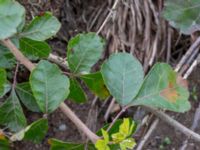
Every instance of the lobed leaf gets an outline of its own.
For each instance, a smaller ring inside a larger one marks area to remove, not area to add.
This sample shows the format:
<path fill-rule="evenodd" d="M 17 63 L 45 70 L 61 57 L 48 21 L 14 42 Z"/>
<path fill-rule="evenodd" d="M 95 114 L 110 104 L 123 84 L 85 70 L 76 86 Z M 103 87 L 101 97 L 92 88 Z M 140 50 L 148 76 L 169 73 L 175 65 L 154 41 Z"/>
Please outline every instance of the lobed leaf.
<path fill-rule="evenodd" d="M 48 130 L 48 120 L 43 118 L 44 119 L 40 119 L 34 122 L 30 125 L 28 126 L 24 129 L 15 134 L 10 138 L 12 142 L 17 141 L 26 140 L 31 141 L 35 143 L 40 143 L 45 136 Z"/>
<path fill-rule="evenodd" d="M 21 23 L 23 20 L 25 14 L 25 10 L 23 6 L 22 6 L 17 2 L 13 0 L 0 0 L 0 33 L 0 40 L 2 40 L 10 37 L 16 33 L 17 32 L 17 28 Z"/>
<path fill-rule="evenodd" d="M 71 71 L 75 73 L 89 73 L 91 69 L 92 66 L 100 59 L 105 43 L 103 39 L 94 33 L 87 33 L 85 34 L 79 34 L 70 40 L 68 44 L 67 51 L 68 57 L 67 57 L 69 65 Z"/>
<path fill-rule="evenodd" d="M 36 60 L 40 58 L 47 58 L 49 55 L 51 51 L 51 48 L 50 47 L 46 42 L 42 41 L 37 41 L 26 38 L 21 38 L 20 41 L 20 49 L 25 56 L 32 60 Z"/>
<path fill-rule="evenodd" d="M 105 85 L 102 77 L 101 72 L 98 72 L 94 73 L 82 75 L 80 77 L 91 91 L 96 95 L 102 99 L 104 99 L 108 97 L 110 95 L 108 90 Z"/>
<path fill-rule="evenodd" d="M 68 98 L 69 99 L 74 101 L 75 102 L 79 103 L 83 103 L 87 101 L 87 97 L 84 91 L 79 83 L 76 79 L 70 79 L 70 92 Z"/>
<path fill-rule="evenodd" d="M 38 64 L 36 68 L 31 72 L 30 79 L 30 83 L 33 94 L 40 109 L 43 113 L 50 113 L 59 107 L 60 103 L 64 101 L 67 97 L 69 93 L 69 87 L 70 85 L 68 77 L 64 75 L 62 75 L 60 69 L 54 64 L 50 63 L 47 61 L 41 60 Z"/>
<path fill-rule="evenodd" d="M 40 112 L 40 110 L 37 103 L 35 98 L 34 97 L 32 92 L 31 89 L 29 82 L 25 82 L 23 83 L 17 84 L 16 89 L 17 94 L 21 102 L 30 110 L 34 112 Z"/>
<path fill-rule="evenodd" d="M 179 28 L 182 33 L 187 34 L 191 34 L 196 31 L 200 31 L 200 4 L 199 0 L 189 0 L 185 1 L 181 0 L 167 0 L 164 4 L 164 9 L 163 13 L 164 17 L 168 20 L 171 25 L 176 28 Z"/>
<path fill-rule="evenodd" d="M 158 63 L 153 67 L 146 77 L 140 90 L 137 96 L 132 102 L 133 105 L 142 105 L 166 109 L 177 112 L 184 112 L 190 109 L 190 103 L 188 102 L 189 94 L 188 90 L 181 85 L 177 83 L 177 75 L 169 65 L 164 63 Z"/>
<path fill-rule="evenodd" d="M 8 98 L 0 107 L 0 124 L 3 125 L 7 126 L 10 130 L 16 132 L 22 129 L 26 126 L 26 119 L 24 115 L 23 111 L 17 96 L 14 89 L 13 88 L 11 94 Z"/>
<path fill-rule="evenodd" d="M 137 94 L 142 84 L 143 78 L 143 70 L 141 65 L 137 59 L 130 54 L 126 53 L 118 53 L 110 56 L 108 60 L 104 62 L 101 68 L 101 71 L 105 84 L 113 97 L 115 97 L 116 101 L 122 105 L 128 105 Z"/>
<path fill-rule="evenodd" d="M 65 149 L 70 150 L 85 150 L 86 147 L 87 149 L 88 150 L 96 150 L 93 145 L 94 144 L 90 144 L 84 145 L 86 144 L 81 144 L 75 143 L 65 142 L 55 139 L 49 139 L 48 142 L 49 143 L 51 147 L 50 150 L 67 150 Z"/>
<path fill-rule="evenodd" d="M 0 97 L 3 97 L 7 91 L 6 89 L 7 83 L 7 79 L 6 70 L 2 68 L 0 68 Z"/>
<path fill-rule="evenodd" d="M 13 68 L 16 62 L 16 61 L 12 53 L 5 47 L 1 45 L 0 46 L 0 67 L 2 68 L 9 69 Z"/>
<path fill-rule="evenodd" d="M 34 40 L 39 41 L 43 41 L 55 35 L 59 30 L 61 26 L 60 22 L 58 21 L 56 17 L 52 16 L 53 15 L 49 12 L 46 12 L 44 15 L 40 16 L 36 16 L 31 22 L 28 26 L 26 26 L 22 33 L 19 34 L 20 37 L 25 37 Z"/>

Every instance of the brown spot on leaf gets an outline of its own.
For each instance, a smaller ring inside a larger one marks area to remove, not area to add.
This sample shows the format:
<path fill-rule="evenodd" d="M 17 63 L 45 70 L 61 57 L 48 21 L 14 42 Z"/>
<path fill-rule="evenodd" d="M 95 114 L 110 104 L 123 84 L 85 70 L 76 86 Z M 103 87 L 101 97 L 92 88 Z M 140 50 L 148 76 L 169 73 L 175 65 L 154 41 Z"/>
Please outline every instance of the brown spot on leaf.
<path fill-rule="evenodd" d="M 179 96 L 179 94 L 177 92 L 176 88 L 175 88 L 173 83 L 169 83 L 167 88 L 162 91 L 161 92 L 160 94 L 170 102 L 175 103 Z"/>
<path fill-rule="evenodd" d="M 5 140 L 5 134 L 4 136 L 3 132 L 0 131 L 0 140 Z"/>

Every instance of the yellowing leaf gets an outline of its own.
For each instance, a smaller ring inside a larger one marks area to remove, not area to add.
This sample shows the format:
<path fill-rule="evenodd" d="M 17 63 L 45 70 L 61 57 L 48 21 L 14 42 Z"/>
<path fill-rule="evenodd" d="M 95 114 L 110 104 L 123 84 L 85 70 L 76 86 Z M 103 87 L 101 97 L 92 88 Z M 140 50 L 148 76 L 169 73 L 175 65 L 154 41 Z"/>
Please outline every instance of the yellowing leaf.
<path fill-rule="evenodd" d="M 95 148 L 98 150 L 110 150 L 109 146 L 107 145 L 108 143 L 104 140 L 101 139 L 97 141 L 95 145 Z"/>
<path fill-rule="evenodd" d="M 162 96 L 167 100 L 173 103 L 175 103 L 179 96 L 179 95 L 176 90 L 173 84 L 174 83 L 169 83 L 168 87 L 162 91 L 161 92 L 161 96 Z"/>
<path fill-rule="evenodd" d="M 109 141 L 109 137 L 108 132 L 103 129 L 101 129 L 102 133 L 103 136 L 106 143 L 110 142 Z"/>
<path fill-rule="evenodd" d="M 129 118 L 125 118 L 124 117 L 123 122 L 120 126 L 119 128 L 119 132 L 115 133 L 111 135 L 114 143 L 119 143 L 121 142 L 131 135 L 133 131 L 134 126 L 135 126 L 134 122 L 130 121 L 130 120 Z"/>
<path fill-rule="evenodd" d="M 5 138 L 5 136 L 1 130 L 0 132 L 0 140 L 4 140 Z"/>
<path fill-rule="evenodd" d="M 132 101 L 131 104 L 134 105 L 142 105 L 160 108 L 169 110 L 177 112 L 184 112 L 190 109 L 190 104 L 188 100 L 189 96 L 189 93 L 186 87 L 186 81 L 185 81 L 179 77 L 169 65 L 164 63 L 157 63 L 150 71 L 146 77 L 138 94 Z"/>

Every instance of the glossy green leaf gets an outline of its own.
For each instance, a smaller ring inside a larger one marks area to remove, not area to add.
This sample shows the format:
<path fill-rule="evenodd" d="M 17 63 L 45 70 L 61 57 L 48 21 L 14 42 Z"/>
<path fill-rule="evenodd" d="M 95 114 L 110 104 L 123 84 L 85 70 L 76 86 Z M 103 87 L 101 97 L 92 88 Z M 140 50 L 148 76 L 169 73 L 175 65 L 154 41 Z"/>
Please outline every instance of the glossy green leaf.
<path fill-rule="evenodd" d="M 8 69 L 13 68 L 16 62 L 16 61 L 14 57 L 10 51 L 5 47 L 1 45 L 0 46 L 0 67 L 3 68 Z"/>
<path fill-rule="evenodd" d="M 70 92 L 68 98 L 69 99 L 74 101 L 75 102 L 79 103 L 83 103 L 87 101 L 87 97 L 84 91 L 81 86 L 76 79 L 70 79 Z"/>
<path fill-rule="evenodd" d="M 198 0 L 189 0 L 185 1 L 181 0 L 166 0 L 164 3 L 165 7 L 164 8 L 164 13 L 163 11 L 164 16 L 169 22 L 173 27 L 180 29 L 181 32 L 187 34 L 191 34 L 196 31 L 200 31 L 200 1 Z"/>
<path fill-rule="evenodd" d="M 15 134 L 10 138 L 12 142 L 17 141 L 26 140 L 31 141 L 35 143 L 40 143 L 44 138 L 48 130 L 48 123 L 47 119 L 42 119 L 38 120 L 34 122 L 30 125 L 28 126 L 24 129 Z"/>
<path fill-rule="evenodd" d="M 17 27 L 19 26 L 23 19 L 25 12 L 25 10 L 23 6 L 22 6 L 17 2 L 13 0 L 0 0 L 0 40 L 5 39 L 12 36 L 13 35 L 17 32 Z"/>
<path fill-rule="evenodd" d="M 49 55 L 51 51 L 51 48 L 50 47 L 46 42 L 42 41 L 37 41 L 26 38 L 21 38 L 20 41 L 20 49 L 25 56 L 32 60 L 35 60 L 39 58 L 47 58 Z"/>
<path fill-rule="evenodd" d="M 14 89 L 13 89 L 10 96 L 0 107 L 0 124 L 6 126 L 12 131 L 16 132 L 22 129 L 26 126 L 26 119 L 24 115 L 23 111 L 17 96 Z"/>
<path fill-rule="evenodd" d="M 184 112 L 190 109 L 190 103 L 188 102 L 189 94 L 188 90 L 183 87 L 177 83 L 177 75 L 169 65 L 164 63 L 158 63 L 153 67 L 146 77 L 140 90 L 138 95 L 137 96 L 132 102 L 133 105 L 142 105 L 166 109 L 177 112 Z"/>
<path fill-rule="evenodd" d="M 25 82 L 23 83 L 17 84 L 16 89 L 17 94 L 21 102 L 30 110 L 34 112 L 40 112 L 40 110 L 37 103 L 35 98 L 34 97 L 32 92 L 31 89 L 29 82 Z"/>
<path fill-rule="evenodd" d="M 41 111 L 45 113 L 49 113 L 53 111 L 59 107 L 60 103 L 64 101 L 67 97 L 69 93 L 69 87 L 70 85 L 68 77 L 64 75 L 62 75 L 60 70 L 57 65 L 51 63 L 47 61 L 41 60 L 43 61 L 40 61 L 35 69 L 31 72 L 30 79 L 31 88 L 33 92 L 33 94 Z"/>
<path fill-rule="evenodd" d="M 101 74 L 100 72 L 95 72 L 97 73 L 94 73 L 82 75 L 80 77 L 92 92 L 99 97 L 99 98 L 104 99 L 108 97 L 110 95 L 108 90 L 105 85 Z"/>
<path fill-rule="evenodd" d="M 69 66 L 72 72 L 77 73 L 89 73 L 91 69 L 91 68 L 100 58 L 103 51 L 104 45 L 105 43 L 103 39 L 94 33 L 87 33 L 85 34 L 79 34 L 73 38 L 69 41 L 67 49 L 68 55 L 68 60 Z"/>
<path fill-rule="evenodd" d="M 141 65 L 137 59 L 130 54 L 126 53 L 118 53 L 110 56 L 108 60 L 103 63 L 101 70 L 102 75 L 105 83 L 112 96 L 115 97 L 116 101 L 120 104 L 122 105 L 126 105 L 130 103 L 136 95 L 138 92 L 142 84 L 143 78 L 143 70 Z"/>
<path fill-rule="evenodd" d="M 52 14 L 48 12 L 47 11 L 44 15 L 35 17 L 28 26 L 26 26 L 22 33 L 19 34 L 20 37 L 25 37 L 34 40 L 39 41 L 43 41 L 55 35 L 59 30 L 61 26 L 60 22 L 58 21 L 56 17 L 52 16 Z"/>
<path fill-rule="evenodd" d="M 48 142 L 49 143 L 51 147 L 50 150 L 85 150 L 86 147 L 87 149 L 88 150 L 96 150 L 93 145 L 94 144 L 90 144 L 84 145 L 86 144 L 81 144 L 75 143 L 65 142 L 55 139 L 49 139 Z"/>
<path fill-rule="evenodd" d="M 9 145 L 10 145 L 9 141 L 3 133 L 2 134 L 0 130 L 0 150 L 11 150 Z"/>

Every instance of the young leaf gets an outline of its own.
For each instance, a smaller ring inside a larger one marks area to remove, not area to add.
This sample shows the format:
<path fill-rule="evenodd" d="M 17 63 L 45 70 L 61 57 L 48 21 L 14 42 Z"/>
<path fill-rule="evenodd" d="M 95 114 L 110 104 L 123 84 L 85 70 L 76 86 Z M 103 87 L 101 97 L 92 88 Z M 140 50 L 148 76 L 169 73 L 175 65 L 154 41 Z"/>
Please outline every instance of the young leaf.
<path fill-rule="evenodd" d="M 14 89 L 13 88 L 11 94 L 8 98 L 0 107 L 0 124 L 3 125 L 7 126 L 12 131 L 16 132 L 22 129 L 26 126 L 26 119 L 24 115 L 23 111 L 17 96 Z"/>
<path fill-rule="evenodd" d="M 60 69 L 56 65 L 51 63 L 47 61 L 41 60 L 43 61 L 40 61 L 36 68 L 31 72 L 30 79 L 31 88 L 33 92 L 33 94 L 41 111 L 45 113 L 49 113 L 53 111 L 59 107 L 60 103 L 64 101 L 67 97 L 69 93 L 69 87 L 70 85 L 68 77 L 64 75 L 62 75 Z"/>
<path fill-rule="evenodd" d="M 16 61 L 14 57 L 10 51 L 5 47 L 1 45 L 0 46 L 0 67 L 3 68 L 8 69 L 13 68 L 16 62 Z"/>
<path fill-rule="evenodd" d="M 83 144 L 74 143 L 66 142 L 61 141 L 56 139 L 49 139 L 48 142 L 49 143 L 51 147 L 50 150 L 85 150 L 85 146 L 87 149 L 88 150 L 96 150 L 94 146 L 92 145 L 94 144 L 87 144 L 87 146 Z"/>
<path fill-rule="evenodd" d="M 124 53 L 118 53 L 110 56 L 110 58 L 105 62 L 103 64 L 101 68 L 101 72 L 105 83 L 112 96 L 114 96 L 117 102 L 121 104 L 121 105 L 125 105 L 129 104 L 136 95 L 138 92 L 142 84 L 143 78 L 143 70 L 141 65 L 138 60 L 131 55 L 132 54 Z"/>
<path fill-rule="evenodd" d="M 32 92 L 31 89 L 29 82 L 25 82 L 23 83 L 17 84 L 16 89 L 17 94 L 21 102 L 30 110 L 34 112 L 40 112 L 40 110 L 37 103 L 35 98 L 34 97 Z"/>
<path fill-rule="evenodd" d="M 22 33 L 19 34 L 20 37 L 25 37 L 34 40 L 39 41 L 43 41 L 55 35 L 59 30 L 61 26 L 60 22 L 58 21 L 56 17 L 52 16 L 52 14 L 48 12 L 47 11 L 44 15 L 35 17 L 27 27 L 26 26 Z"/>
<path fill-rule="evenodd" d="M 155 65 L 154 66 L 146 77 L 140 90 L 137 96 L 132 102 L 133 105 L 142 105 L 155 107 L 159 108 L 166 109 L 177 112 L 184 112 L 190 109 L 190 103 L 188 102 L 189 92 L 183 87 L 177 83 L 177 75 L 169 65 L 164 63 L 159 63 Z"/>
<path fill-rule="evenodd" d="M 90 72 L 91 68 L 100 58 L 103 51 L 104 45 L 105 43 L 103 39 L 94 33 L 88 33 L 86 34 L 79 34 L 73 38 L 69 41 L 67 49 L 68 55 L 68 60 L 69 66 L 72 72 L 77 73 L 86 73 Z"/>
<path fill-rule="evenodd" d="M 196 31 L 200 31 L 200 10 L 199 12 L 200 6 L 200 1 L 198 0 L 189 0 L 185 1 L 179 0 L 168 0 L 163 4 L 165 4 L 164 11 L 163 13 L 165 18 L 166 18 L 173 27 L 178 28 L 180 29 L 182 33 L 189 34 L 191 34 Z"/>
<path fill-rule="evenodd" d="M 17 2 L 13 0 L 0 0 L 0 33 L 0 40 L 2 40 L 12 36 L 13 35 L 17 32 L 17 27 L 19 26 L 23 19 L 25 12 L 25 10 L 23 6 L 22 6 Z"/>
<path fill-rule="evenodd" d="M 6 92 L 7 80 L 6 72 L 5 69 L 0 68 L 0 97 L 3 97 Z"/>
<path fill-rule="evenodd" d="M 21 38 L 20 41 L 20 49 L 24 55 L 30 59 L 35 60 L 39 58 L 46 58 L 48 57 L 50 52 L 51 52 L 51 48 L 50 47 L 46 42 L 42 41 L 37 41 L 26 38 Z"/>
<path fill-rule="evenodd" d="M 108 97 L 110 95 L 109 92 L 106 87 L 103 80 L 102 76 L 100 72 L 95 72 L 97 73 L 94 73 L 82 75 L 80 77 L 92 92 L 102 99 L 104 99 Z"/>
<path fill-rule="evenodd" d="M 48 123 L 47 119 L 42 119 L 38 120 L 34 122 L 30 125 L 28 126 L 24 129 L 15 134 L 10 138 L 12 142 L 13 141 L 21 141 L 22 139 L 25 140 L 31 141 L 35 143 L 40 143 L 45 136 L 48 130 Z"/>
<path fill-rule="evenodd" d="M 134 139 L 132 138 L 128 138 L 126 139 L 121 142 L 120 141 L 120 146 L 121 150 L 133 149 L 136 145 L 136 143 Z"/>
<path fill-rule="evenodd" d="M 103 129 L 101 129 L 102 135 L 103 135 L 103 139 L 99 139 L 95 144 L 95 148 L 96 146 L 97 150 L 110 150 L 110 147 L 108 146 L 109 142 L 109 137 L 108 132 Z"/>
<path fill-rule="evenodd" d="M 128 118 L 124 118 L 122 124 L 120 124 L 119 129 L 119 131 L 113 134 L 112 133 L 112 138 L 115 144 L 116 143 L 120 143 L 132 135 L 135 130 L 135 123 L 131 120 Z"/>
<path fill-rule="evenodd" d="M 87 101 L 87 97 L 85 93 L 84 92 L 84 91 L 81 86 L 76 79 L 70 79 L 70 92 L 68 98 L 69 99 L 74 101 L 78 103 L 83 103 Z"/>

